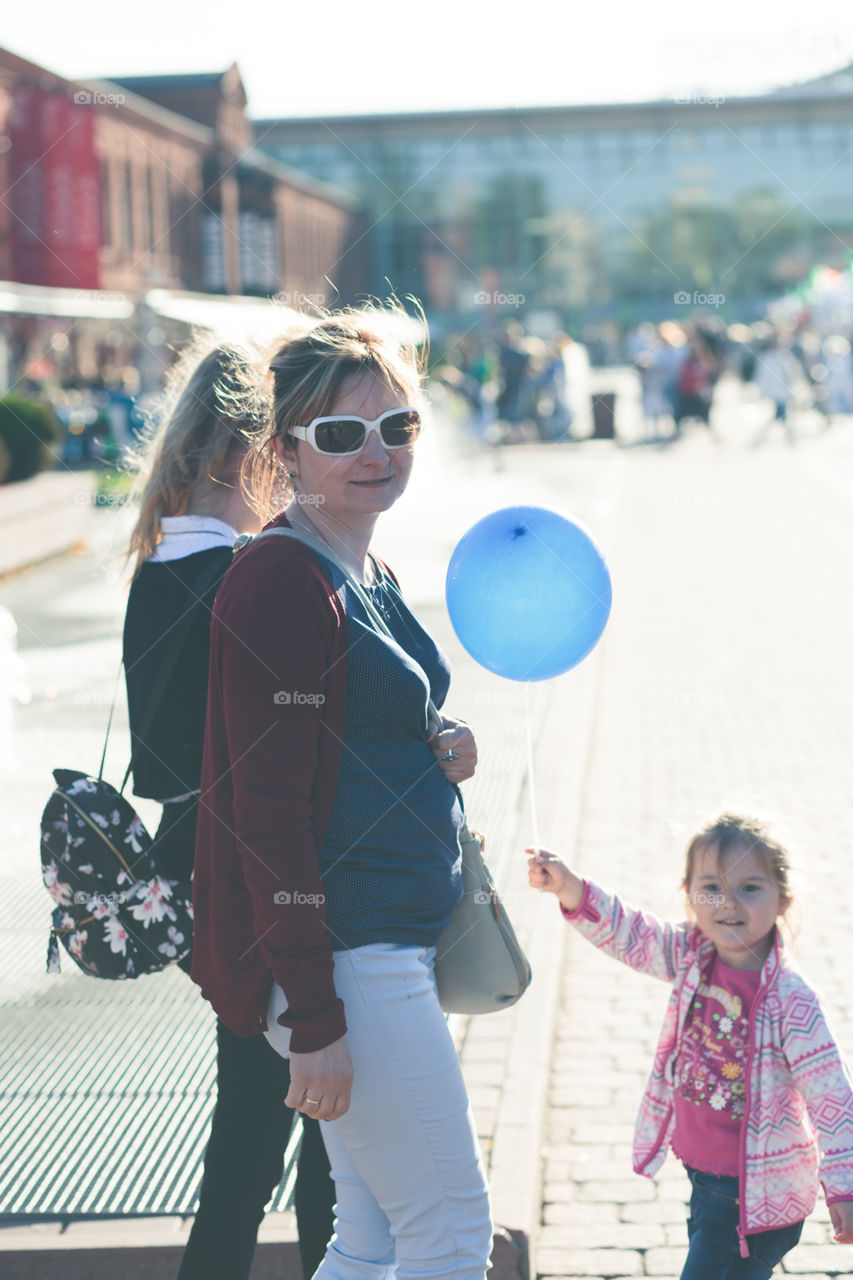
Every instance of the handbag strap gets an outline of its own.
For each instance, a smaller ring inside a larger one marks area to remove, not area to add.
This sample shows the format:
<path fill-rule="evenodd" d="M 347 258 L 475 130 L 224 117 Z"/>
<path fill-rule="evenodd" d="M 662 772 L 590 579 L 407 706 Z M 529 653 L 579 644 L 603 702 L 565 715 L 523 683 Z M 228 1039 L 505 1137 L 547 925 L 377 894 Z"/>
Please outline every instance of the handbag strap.
<path fill-rule="evenodd" d="M 387 637 L 394 639 L 393 633 L 380 612 L 363 587 L 354 576 L 352 571 L 336 553 L 309 533 L 291 528 L 276 527 L 264 531 L 254 537 L 253 542 L 270 535 L 278 535 L 293 539 L 303 544 L 320 558 L 335 566 L 344 577 L 349 588 L 355 594 L 375 629 Z M 443 728 L 443 719 L 431 696 L 428 700 L 428 717 L 431 727 L 437 732 Z"/>
<path fill-rule="evenodd" d="M 132 771 L 138 747 L 145 739 L 159 709 L 169 681 L 175 670 L 196 613 L 195 606 L 190 604 L 172 628 L 172 639 L 165 659 L 159 670 L 147 703 L 145 715 L 136 733 L 132 735 L 133 740 L 130 759 L 120 789 L 122 794 Z M 193 584 L 190 589 L 195 598 L 195 603 L 201 603 L 209 590 L 224 574 L 218 561 L 207 568 Z M 99 781 L 102 775 L 108 740 L 117 693 L 117 688 L 110 714 L 99 776 Z"/>

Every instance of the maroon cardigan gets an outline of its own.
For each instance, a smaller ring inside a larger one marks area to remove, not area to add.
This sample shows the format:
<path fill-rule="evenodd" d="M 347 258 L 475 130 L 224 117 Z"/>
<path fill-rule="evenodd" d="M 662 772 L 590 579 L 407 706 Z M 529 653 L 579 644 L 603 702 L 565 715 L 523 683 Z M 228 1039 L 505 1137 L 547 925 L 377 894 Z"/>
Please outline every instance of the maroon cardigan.
<path fill-rule="evenodd" d="M 212 614 L 209 686 L 193 891 L 195 925 L 192 976 L 223 1022 L 236 1034 L 248 1035 L 266 1030 L 266 1011 L 273 981 L 283 989 L 289 1006 L 278 1022 L 292 1029 L 292 1050 L 306 1054 L 329 1045 L 346 1033 L 344 1010 L 334 988 L 332 950 L 326 928 L 318 856 L 333 805 L 339 769 L 346 705 L 347 627 L 344 607 L 313 553 L 293 539 L 266 538 L 241 552 L 224 577 Z M 269 527 L 289 524 L 282 514 Z"/>

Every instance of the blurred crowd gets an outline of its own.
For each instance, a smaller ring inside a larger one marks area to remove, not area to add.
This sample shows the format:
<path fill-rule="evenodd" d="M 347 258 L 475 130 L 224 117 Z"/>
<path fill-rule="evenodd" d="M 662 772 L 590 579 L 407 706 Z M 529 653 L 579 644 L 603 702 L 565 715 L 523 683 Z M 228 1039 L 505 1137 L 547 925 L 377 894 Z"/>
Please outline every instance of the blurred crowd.
<path fill-rule="evenodd" d="M 109 385 L 101 379 L 69 379 L 60 384 L 53 380 L 26 377 L 16 385 L 16 393 L 49 407 L 61 427 L 56 460 L 68 469 L 79 469 L 116 465 L 127 448 L 134 445 L 159 397 L 154 395 L 140 396 L 135 370 L 129 368 L 121 380 Z"/>
<path fill-rule="evenodd" d="M 527 332 L 519 321 L 510 321 L 493 341 L 467 335 L 451 337 L 446 343 L 443 363 L 432 371 L 432 380 L 463 399 L 468 410 L 470 427 L 487 443 L 502 443 L 531 439 L 553 442 L 570 439 L 573 434 L 588 435 L 590 392 L 590 357 L 586 345 L 560 330 L 547 340 Z"/>
<path fill-rule="evenodd" d="M 709 425 L 716 385 L 723 375 L 731 375 L 744 384 L 752 384 L 759 399 L 766 402 L 766 416 L 761 437 L 777 422 L 793 440 L 789 414 L 792 407 L 815 409 L 829 426 L 834 417 L 853 412 L 853 362 L 850 339 L 841 333 L 821 334 L 804 326 L 790 331 L 765 321 L 727 326 L 722 320 L 707 318 L 682 327 L 671 320 L 657 325 L 642 323 L 625 335 L 625 357 L 639 375 L 643 418 L 647 432 L 678 435 L 688 418 Z"/>
<path fill-rule="evenodd" d="M 577 338 L 554 328 L 546 335 L 528 330 L 520 320 L 510 319 L 495 334 L 449 333 L 431 349 L 430 390 L 476 443 L 494 445 L 530 441 L 563 442 L 590 437 L 597 429 L 595 400 L 608 388 L 606 369 L 631 367 L 637 375 L 642 432 L 646 440 L 676 440 L 689 420 L 710 427 L 718 384 L 724 378 L 742 383 L 744 400 L 760 401 L 757 443 L 777 425 L 795 440 L 790 410 L 815 410 L 826 427 L 839 415 L 853 414 L 853 334 L 820 332 L 804 323 L 791 327 L 767 321 L 728 324 L 718 315 L 702 315 L 686 323 L 645 321 L 627 329 L 610 322 L 585 327 Z M 137 438 L 158 398 L 140 395 L 132 367 L 111 385 L 93 380 L 59 386 L 30 380 L 17 390 L 50 405 L 62 427 L 57 459 L 67 467 L 113 466 Z"/>
<path fill-rule="evenodd" d="M 827 427 L 836 416 L 853 413 L 853 360 L 850 337 L 840 333 L 821 333 L 804 325 L 791 330 L 767 321 L 727 324 L 718 316 L 706 315 L 685 324 L 643 322 L 621 332 L 585 331 L 581 341 L 560 330 L 547 339 L 525 331 L 522 322 L 512 320 L 492 339 L 470 334 L 449 336 L 432 375 L 433 383 L 455 400 L 468 427 L 483 442 L 495 444 L 536 440 L 551 442 L 584 438 L 592 433 L 593 393 L 603 386 L 601 376 L 591 376 L 602 366 L 631 366 L 638 377 L 642 429 L 647 439 L 677 439 L 688 421 L 710 426 L 717 386 L 724 377 L 742 384 L 744 400 L 761 401 L 759 440 L 777 423 L 794 439 L 790 409 L 814 409 Z"/>

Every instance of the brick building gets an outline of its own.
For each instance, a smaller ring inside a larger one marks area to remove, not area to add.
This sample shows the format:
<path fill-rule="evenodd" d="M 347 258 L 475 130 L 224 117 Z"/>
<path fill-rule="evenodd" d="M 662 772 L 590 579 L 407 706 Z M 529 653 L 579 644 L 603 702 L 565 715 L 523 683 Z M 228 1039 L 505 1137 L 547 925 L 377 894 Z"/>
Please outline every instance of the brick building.
<path fill-rule="evenodd" d="M 258 149 L 246 113 L 246 94 L 236 65 L 214 74 L 133 78 L 118 82 L 73 82 L 0 48 L 0 374 L 0 388 L 32 383 L 53 388 L 107 383 L 156 390 L 171 354 L 195 325 L 250 329 L 271 321 L 264 306 L 246 307 L 245 296 L 276 297 L 289 308 L 350 302 L 365 288 L 364 223 L 357 201 L 343 189 L 301 173 Z"/>
<path fill-rule="evenodd" d="M 152 287 L 226 294 L 285 294 L 291 303 L 301 295 L 328 303 L 338 298 L 324 277 L 328 275 L 347 300 L 363 286 L 357 241 L 362 230 L 356 201 L 343 190 L 301 174 L 256 149 L 246 114 L 246 95 L 237 66 L 209 75 L 136 77 L 117 82 L 72 82 L 0 49 L 0 187 L 7 193 L 0 207 L 0 279 L 50 287 L 143 293 Z"/>
<path fill-rule="evenodd" d="M 362 232 L 356 200 L 344 190 L 303 175 L 255 147 L 252 126 L 246 115 L 247 96 L 236 64 L 222 73 L 129 77 L 113 82 L 135 102 L 145 100 L 146 107 L 173 115 L 205 133 L 206 144 L 200 156 L 202 197 L 196 204 L 197 283 L 184 286 L 212 292 L 254 294 L 281 293 L 292 306 L 301 296 L 330 304 L 337 296 L 324 278 L 328 274 L 342 297 L 349 299 L 363 287 L 360 254 L 354 243 Z"/>

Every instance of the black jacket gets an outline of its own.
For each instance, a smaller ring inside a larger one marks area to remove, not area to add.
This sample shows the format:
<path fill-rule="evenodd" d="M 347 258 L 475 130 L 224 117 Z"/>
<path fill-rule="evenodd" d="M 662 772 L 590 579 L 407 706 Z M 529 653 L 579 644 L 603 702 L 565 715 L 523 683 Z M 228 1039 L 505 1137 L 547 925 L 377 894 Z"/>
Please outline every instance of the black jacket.
<path fill-rule="evenodd" d="M 173 561 L 147 561 L 131 585 L 123 633 L 123 648 L 133 759 L 133 793 L 159 801 L 199 789 L 200 782 L 209 668 L 210 614 L 219 582 L 233 559 L 229 547 L 214 547 Z M 194 616 L 143 743 L 138 736 L 163 663 L 169 659 L 174 626 L 189 608 Z M 194 585 L 212 572 L 218 563 L 222 572 L 200 599 Z"/>

